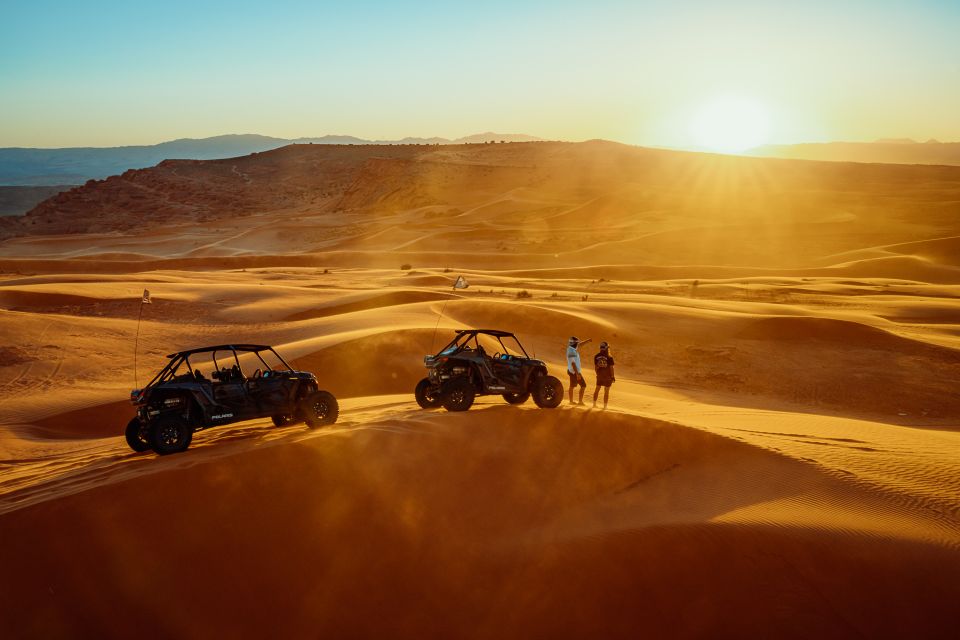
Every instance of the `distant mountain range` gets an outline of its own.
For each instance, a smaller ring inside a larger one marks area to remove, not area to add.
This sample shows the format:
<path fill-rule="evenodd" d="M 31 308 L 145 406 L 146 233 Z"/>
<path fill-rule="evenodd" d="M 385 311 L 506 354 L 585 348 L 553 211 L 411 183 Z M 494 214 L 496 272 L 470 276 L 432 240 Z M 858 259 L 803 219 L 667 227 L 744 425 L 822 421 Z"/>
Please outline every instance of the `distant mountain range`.
<path fill-rule="evenodd" d="M 768 145 L 749 150 L 746 155 L 795 159 L 873 163 L 950 165 L 960 165 L 960 142 L 951 142 L 947 143 L 931 140 L 924 142 L 917 142 L 910 139 L 881 139 L 874 142 L 845 142 L 811 143 L 788 145 Z"/>
<path fill-rule="evenodd" d="M 127 170 L 151 167 L 166 159 L 209 160 L 238 157 L 271 150 L 291 144 L 362 145 L 433 144 L 441 145 L 495 142 L 529 142 L 541 140 L 530 135 L 486 132 L 455 139 L 406 137 L 398 140 L 371 140 L 345 135 L 328 135 L 320 137 L 287 139 L 252 134 L 219 136 L 200 139 L 181 139 L 152 145 L 97 148 L 92 147 L 51 149 L 27 148 L 0 148 L 0 185 L 37 186 L 74 185 L 123 173 Z M 745 155 L 794 159 L 876 163 L 960 165 L 960 142 L 918 142 L 908 139 L 882 139 L 874 142 L 836 142 L 762 146 L 748 151 Z"/>
<path fill-rule="evenodd" d="M 452 140 L 438 137 L 428 138 L 407 137 L 400 140 L 370 140 L 344 135 L 330 135 L 313 138 L 284 139 L 252 134 L 219 136 L 201 139 L 181 139 L 153 145 L 100 148 L 72 148 L 50 149 L 26 148 L 0 148 L 0 185 L 52 185 L 79 184 L 91 179 L 100 179 L 132 169 L 151 167 L 166 159 L 210 160 L 242 156 L 274 149 L 291 144 L 347 144 L 360 145 L 383 144 L 460 144 L 502 141 L 511 142 L 536 141 L 540 138 L 522 134 L 503 134 L 486 132 Z"/>

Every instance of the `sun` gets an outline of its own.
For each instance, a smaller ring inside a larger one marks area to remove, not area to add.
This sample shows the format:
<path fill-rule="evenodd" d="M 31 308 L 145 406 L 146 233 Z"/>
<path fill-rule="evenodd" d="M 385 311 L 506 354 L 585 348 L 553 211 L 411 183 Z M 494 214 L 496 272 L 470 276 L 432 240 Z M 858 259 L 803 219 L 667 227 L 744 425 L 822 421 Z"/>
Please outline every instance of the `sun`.
<path fill-rule="evenodd" d="M 770 125 L 769 112 L 763 104 L 753 99 L 737 96 L 724 96 L 713 99 L 702 106 L 696 113 L 691 123 L 691 132 L 696 143 L 702 148 L 723 153 L 739 153 L 754 147 L 767 143 Z"/>

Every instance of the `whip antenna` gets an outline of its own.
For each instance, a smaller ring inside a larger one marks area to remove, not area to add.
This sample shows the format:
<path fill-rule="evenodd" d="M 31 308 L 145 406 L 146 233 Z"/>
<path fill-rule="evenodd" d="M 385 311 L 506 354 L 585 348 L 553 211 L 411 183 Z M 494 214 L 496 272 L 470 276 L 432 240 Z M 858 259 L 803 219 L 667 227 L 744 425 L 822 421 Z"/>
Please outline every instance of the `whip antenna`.
<path fill-rule="evenodd" d="M 150 293 L 147 289 L 144 289 L 140 302 L 139 309 L 135 341 L 134 360 L 134 368 L 135 382 L 134 389 L 139 388 L 137 370 L 138 348 L 138 344 L 143 308 L 144 304 L 152 304 Z"/>
<path fill-rule="evenodd" d="M 431 345 L 430 350 L 432 354 L 434 348 L 436 335 L 439 325 L 439 323 L 442 318 L 447 302 L 449 302 L 449 297 L 443 304 L 435 326 L 434 334 L 431 340 Z M 458 289 L 466 289 L 470 286 L 466 279 L 461 275 L 459 275 L 451 288 L 455 291 Z"/>
<path fill-rule="evenodd" d="M 431 342 L 430 353 L 432 354 L 434 349 L 435 341 L 436 334 L 438 330 L 439 323 L 443 315 L 443 312 L 447 303 L 450 300 L 445 300 L 442 306 L 436 323 L 435 328 Z"/>

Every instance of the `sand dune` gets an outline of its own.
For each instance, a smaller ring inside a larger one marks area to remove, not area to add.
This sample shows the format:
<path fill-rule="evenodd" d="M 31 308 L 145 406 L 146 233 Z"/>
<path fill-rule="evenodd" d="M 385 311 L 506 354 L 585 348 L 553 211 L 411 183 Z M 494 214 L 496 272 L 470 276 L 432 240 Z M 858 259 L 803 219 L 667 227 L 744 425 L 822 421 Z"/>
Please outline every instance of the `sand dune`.
<path fill-rule="evenodd" d="M 88 487 L 68 500 L 49 501 L 5 515 L 5 531 L 39 531 L 64 521 L 73 523 L 71 535 L 42 548 L 21 537 L 4 535 L 3 564 L 25 580 L 2 595 L 20 614 L 3 622 L 36 634 L 104 631 L 116 634 L 150 616 L 164 635 L 311 633 L 358 636 L 390 632 L 404 636 L 457 630 L 479 638 L 506 624 L 513 634 L 631 637 L 640 623 L 649 633 L 679 636 L 749 634 L 776 627 L 792 638 L 814 633 L 892 635 L 909 630 L 933 637 L 949 623 L 949 609 L 925 608 L 903 598 L 904 590 L 943 602 L 960 594 L 951 573 L 957 568 L 956 536 L 881 492 L 864 489 L 785 456 L 708 433 L 620 413 L 552 412 L 494 406 L 461 416 L 415 413 L 371 398 L 360 425 L 351 421 L 318 435 L 291 428 L 264 442 L 262 424 L 203 437 L 191 461 L 138 459 L 114 443 L 96 457 L 112 465 L 51 482 L 54 491 L 68 491 L 70 482 Z M 124 594 L 123 607 L 84 585 L 92 574 Z M 237 605 L 264 611 L 264 617 L 236 617 Z M 179 606 L 184 600 L 204 602 L 202 616 Z M 191 565 L 193 578 L 184 582 L 180 562 Z M 103 484 L 95 475 L 124 478 Z M 114 562 L 120 552 L 136 562 Z M 154 541 L 175 539 L 172 549 Z M 842 614 L 829 604 L 843 602 Z"/>
<path fill-rule="evenodd" d="M 295 321 L 372 309 L 422 302 L 451 299 L 457 297 L 452 295 L 420 291 L 401 291 L 382 294 L 364 295 L 357 300 L 342 296 L 333 304 L 292 314 L 283 320 Z"/>
<path fill-rule="evenodd" d="M 288 148 L 226 161 L 171 162 L 87 186 L 36 209 L 0 247 L 0 588 L 3 637 L 127 636 L 148 621 L 158 636 L 501 637 L 953 637 L 960 564 L 960 332 L 957 198 L 960 168 L 875 166 L 728 158 L 640 149 L 598 142 L 435 146 Z M 229 342 L 273 343 L 294 366 L 312 371 L 342 402 L 341 421 L 318 432 L 254 420 L 198 433 L 189 452 L 163 458 L 130 452 L 120 435 L 133 410 L 125 400 L 178 349 Z M 463 327 L 509 328 L 562 379 L 565 340 L 574 335 L 612 343 L 618 371 L 610 409 L 512 407 L 492 396 L 464 414 L 418 410 L 411 390 L 424 373 L 423 360 Z M 469 289 L 451 289 L 457 275 L 467 277 Z M 145 287 L 154 304 L 138 305 Z"/>

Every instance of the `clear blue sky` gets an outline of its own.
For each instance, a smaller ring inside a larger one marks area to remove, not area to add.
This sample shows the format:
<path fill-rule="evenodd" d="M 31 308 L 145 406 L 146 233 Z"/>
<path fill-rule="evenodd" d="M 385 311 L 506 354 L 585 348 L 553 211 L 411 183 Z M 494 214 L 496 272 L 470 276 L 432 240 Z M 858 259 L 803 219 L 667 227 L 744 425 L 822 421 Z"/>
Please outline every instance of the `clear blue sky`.
<path fill-rule="evenodd" d="M 438 2 L 178 2 L 82 2 L 27 0 L 5 3 L 0 17 L 0 146 L 111 146 L 231 133 L 258 133 L 286 137 L 341 133 L 373 138 L 438 135 L 452 137 L 489 130 L 567 139 L 607 138 L 640 144 L 692 146 L 689 121 L 716 96 L 736 95 L 762 105 L 770 120 L 768 136 L 773 142 L 890 137 L 960 139 L 960 1 L 842 0 L 774 3 L 755 0 L 652 2 L 635 1 L 442 3 Z"/>

